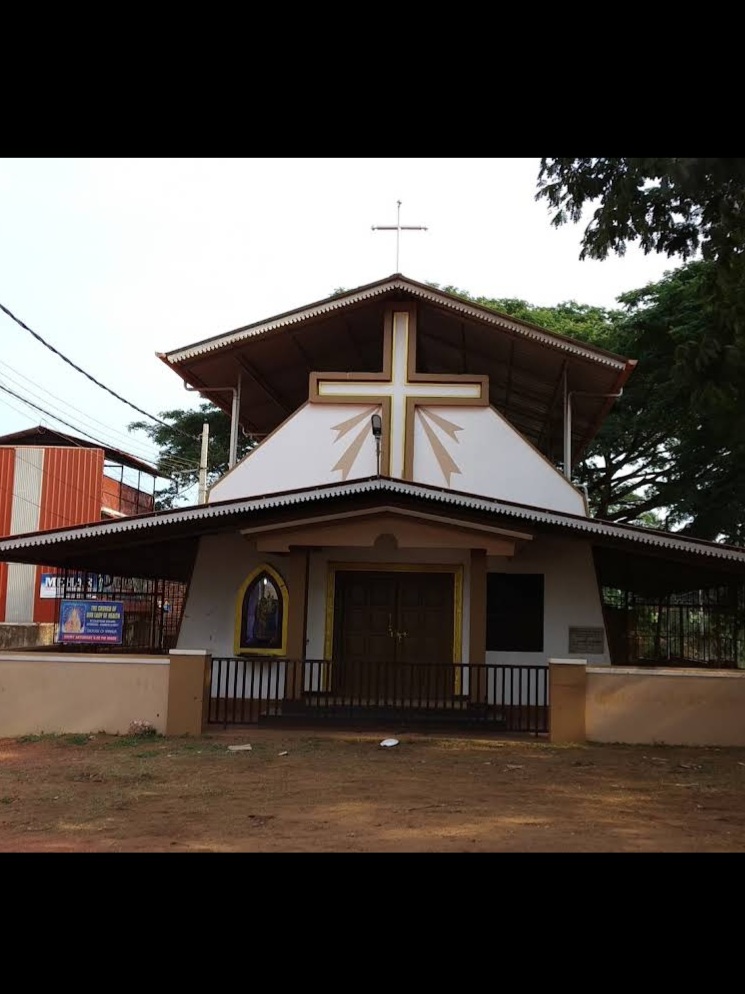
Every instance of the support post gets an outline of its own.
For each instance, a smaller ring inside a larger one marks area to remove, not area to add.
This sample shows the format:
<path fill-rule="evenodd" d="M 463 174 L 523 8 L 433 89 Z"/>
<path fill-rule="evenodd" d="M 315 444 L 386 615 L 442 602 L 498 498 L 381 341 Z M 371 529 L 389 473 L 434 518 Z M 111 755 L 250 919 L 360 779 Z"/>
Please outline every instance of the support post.
<path fill-rule="evenodd" d="M 571 470 L 572 454 L 571 431 L 571 392 L 568 392 L 567 371 L 565 368 L 564 373 L 564 472 L 565 478 L 571 482 L 572 468 Z"/>
<path fill-rule="evenodd" d="M 198 503 L 202 504 L 206 503 L 207 491 L 207 476 L 208 454 L 209 428 L 209 423 L 203 423 L 199 469 L 199 480 Z"/>
<path fill-rule="evenodd" d="M 552 743 L 584 743 L 586 739 L 586 711 L 587 661 L 583 659 L 561 659 L 549 658 L 549 738 Z"/>
<path fill-rule="evenodd" d="M 304 692 L 303 663 L 306 653 L 307 607 L 308 585 L 308 565 L 309 549 L 290 545 L 289 560 L 287 573 L 288 591 L 288 611 L 286 681 L 286 695 L 288 699 L 301 700 Z"/>
<path fill-rule="evenodd" d="M 211 654 L 204 650 L 170 650 L 169 676 L 166 723 L 166 735 L 201 735 L 206 723 L 209 705 Z"/>
<path fill-rule="evenodd" d="M 239 375 L 236 387 L 233 392 L 232 410 L 231 417 L 231 425 L 228 468 L 231 470 L 237 461 L 237 448 L 239 424 L 241 393 L 241 378 Z"/>
<path fill-rule="evenodd" d="M 486 610 L 487 562 L 485 549 L 472 549 L 470 557 L 470 624 L 469 647 L 469 680 L 468 693 L 470 702 L 483 704 L 487 702 L 487 684 L 485 664 L 486 660 Z"/>

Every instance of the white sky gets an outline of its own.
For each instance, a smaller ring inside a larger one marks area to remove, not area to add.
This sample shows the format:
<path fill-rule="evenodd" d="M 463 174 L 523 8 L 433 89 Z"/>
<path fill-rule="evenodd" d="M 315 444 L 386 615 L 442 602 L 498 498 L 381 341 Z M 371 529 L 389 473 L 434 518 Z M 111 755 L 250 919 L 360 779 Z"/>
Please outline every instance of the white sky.
<path fill-rule="evenodd" d="M 534 304 L 554 305 L 569 300 L 612 308 L 618 295 L 657 279 L 679 263 L 630 248 L 624 258 L 579 262 L 582 226 L 551 227 L 547 205 L 534 202 L 539 165 L 538 158 L 492 159 L 301 158 L 295 159 L 0 159 L 0 302 L 41 336 L 106 385 L 153 415 L 170 408 L 196 407 L 200 401 L 155 355 L 326 297 L 339 287 L 350 289 L 389 276 L 396 270 L 396 232 L 371 231 L 372 225 L 396 224 L 396 201 L 401 200 L 401 224 L 428 226 L 427 232 L 403 232 L 401 238 L 399 271 L 416 280 L 454 286 L 475 295 L 522 298 Z M 156 452 L 145 436 L 125 429 L 139 415 L 73 370 L 0 311 L 0 383 L 107 443 L 153 460 Z M 0 390 L 0 435 L 42 423 L 73 434 L 72 430 Z"/>

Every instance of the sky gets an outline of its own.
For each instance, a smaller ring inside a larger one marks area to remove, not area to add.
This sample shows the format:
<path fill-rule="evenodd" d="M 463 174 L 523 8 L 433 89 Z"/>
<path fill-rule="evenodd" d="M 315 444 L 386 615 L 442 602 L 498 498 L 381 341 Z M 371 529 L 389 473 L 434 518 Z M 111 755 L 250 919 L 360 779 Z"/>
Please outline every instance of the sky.
<path fill-rule="evenodd" d="M 476 296 L 520 298 L 540 306 L 570 301 L 613 308 L 619 294 L 656 280 L 679 263 L 630 247 L 624 257 L 579 261 L 583 224 L 553 228 L 547 204 L 535 201 L 540 160 L 536 158 L 164 158 L 0 158 L 0 303 L 77 365 L 151 416 L 173 408 L 196 408 L 201 401 L 156 355 L 324 298 L 339 288 L 352 289 L 396 273 L 396 232 L 372 230 L 373 226 L 396 225 L 399 200 L 401 225 L 426 226 L 426 231 L 401 232 L 398 271 L 415 280 L 456 287 Z M 41 424 L 96 440 L 153 461 L 158 454 L 144 433 L 127 431 L 128 424 L 144 417 L 72 369 L 0 310 L 0 435 Z M 46 410 L 35 410 L 9 390 Z"/>

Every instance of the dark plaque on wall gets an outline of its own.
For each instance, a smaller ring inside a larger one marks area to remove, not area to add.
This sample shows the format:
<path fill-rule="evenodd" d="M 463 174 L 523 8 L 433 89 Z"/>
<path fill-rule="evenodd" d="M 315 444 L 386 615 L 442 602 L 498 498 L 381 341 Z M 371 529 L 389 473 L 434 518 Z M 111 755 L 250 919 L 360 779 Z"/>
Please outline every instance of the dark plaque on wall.
<path fill-rule="evenodd" d="M 569 627 L 568 649 L 569 653 L 586 654 L 604 654 L 604 629 L 601 627 Z"/>

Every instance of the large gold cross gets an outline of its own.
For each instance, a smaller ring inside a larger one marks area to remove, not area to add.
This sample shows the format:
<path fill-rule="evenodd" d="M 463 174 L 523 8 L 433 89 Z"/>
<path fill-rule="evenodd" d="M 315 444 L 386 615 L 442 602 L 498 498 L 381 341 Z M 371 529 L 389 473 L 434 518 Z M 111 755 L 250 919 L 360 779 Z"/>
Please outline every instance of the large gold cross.
<path fill-rule="evenodd" d="M 414 417 L 417 406 L 487 406 L 489 402 L 488 377 L 483 375 L 422 374 L 416 372 L 416 310 L 414 306 L 399 305 L 386 312 L 384 326 L 383 355 L 383 370 L 379 373 L 351 373 L 335 372 L 310 374 L 309 399 L 311 403 L 356 404 L 373 402 L 380 405 L 383 423 L 380 472 L 385 476 L 413 480 L 413 445 Z"/>

